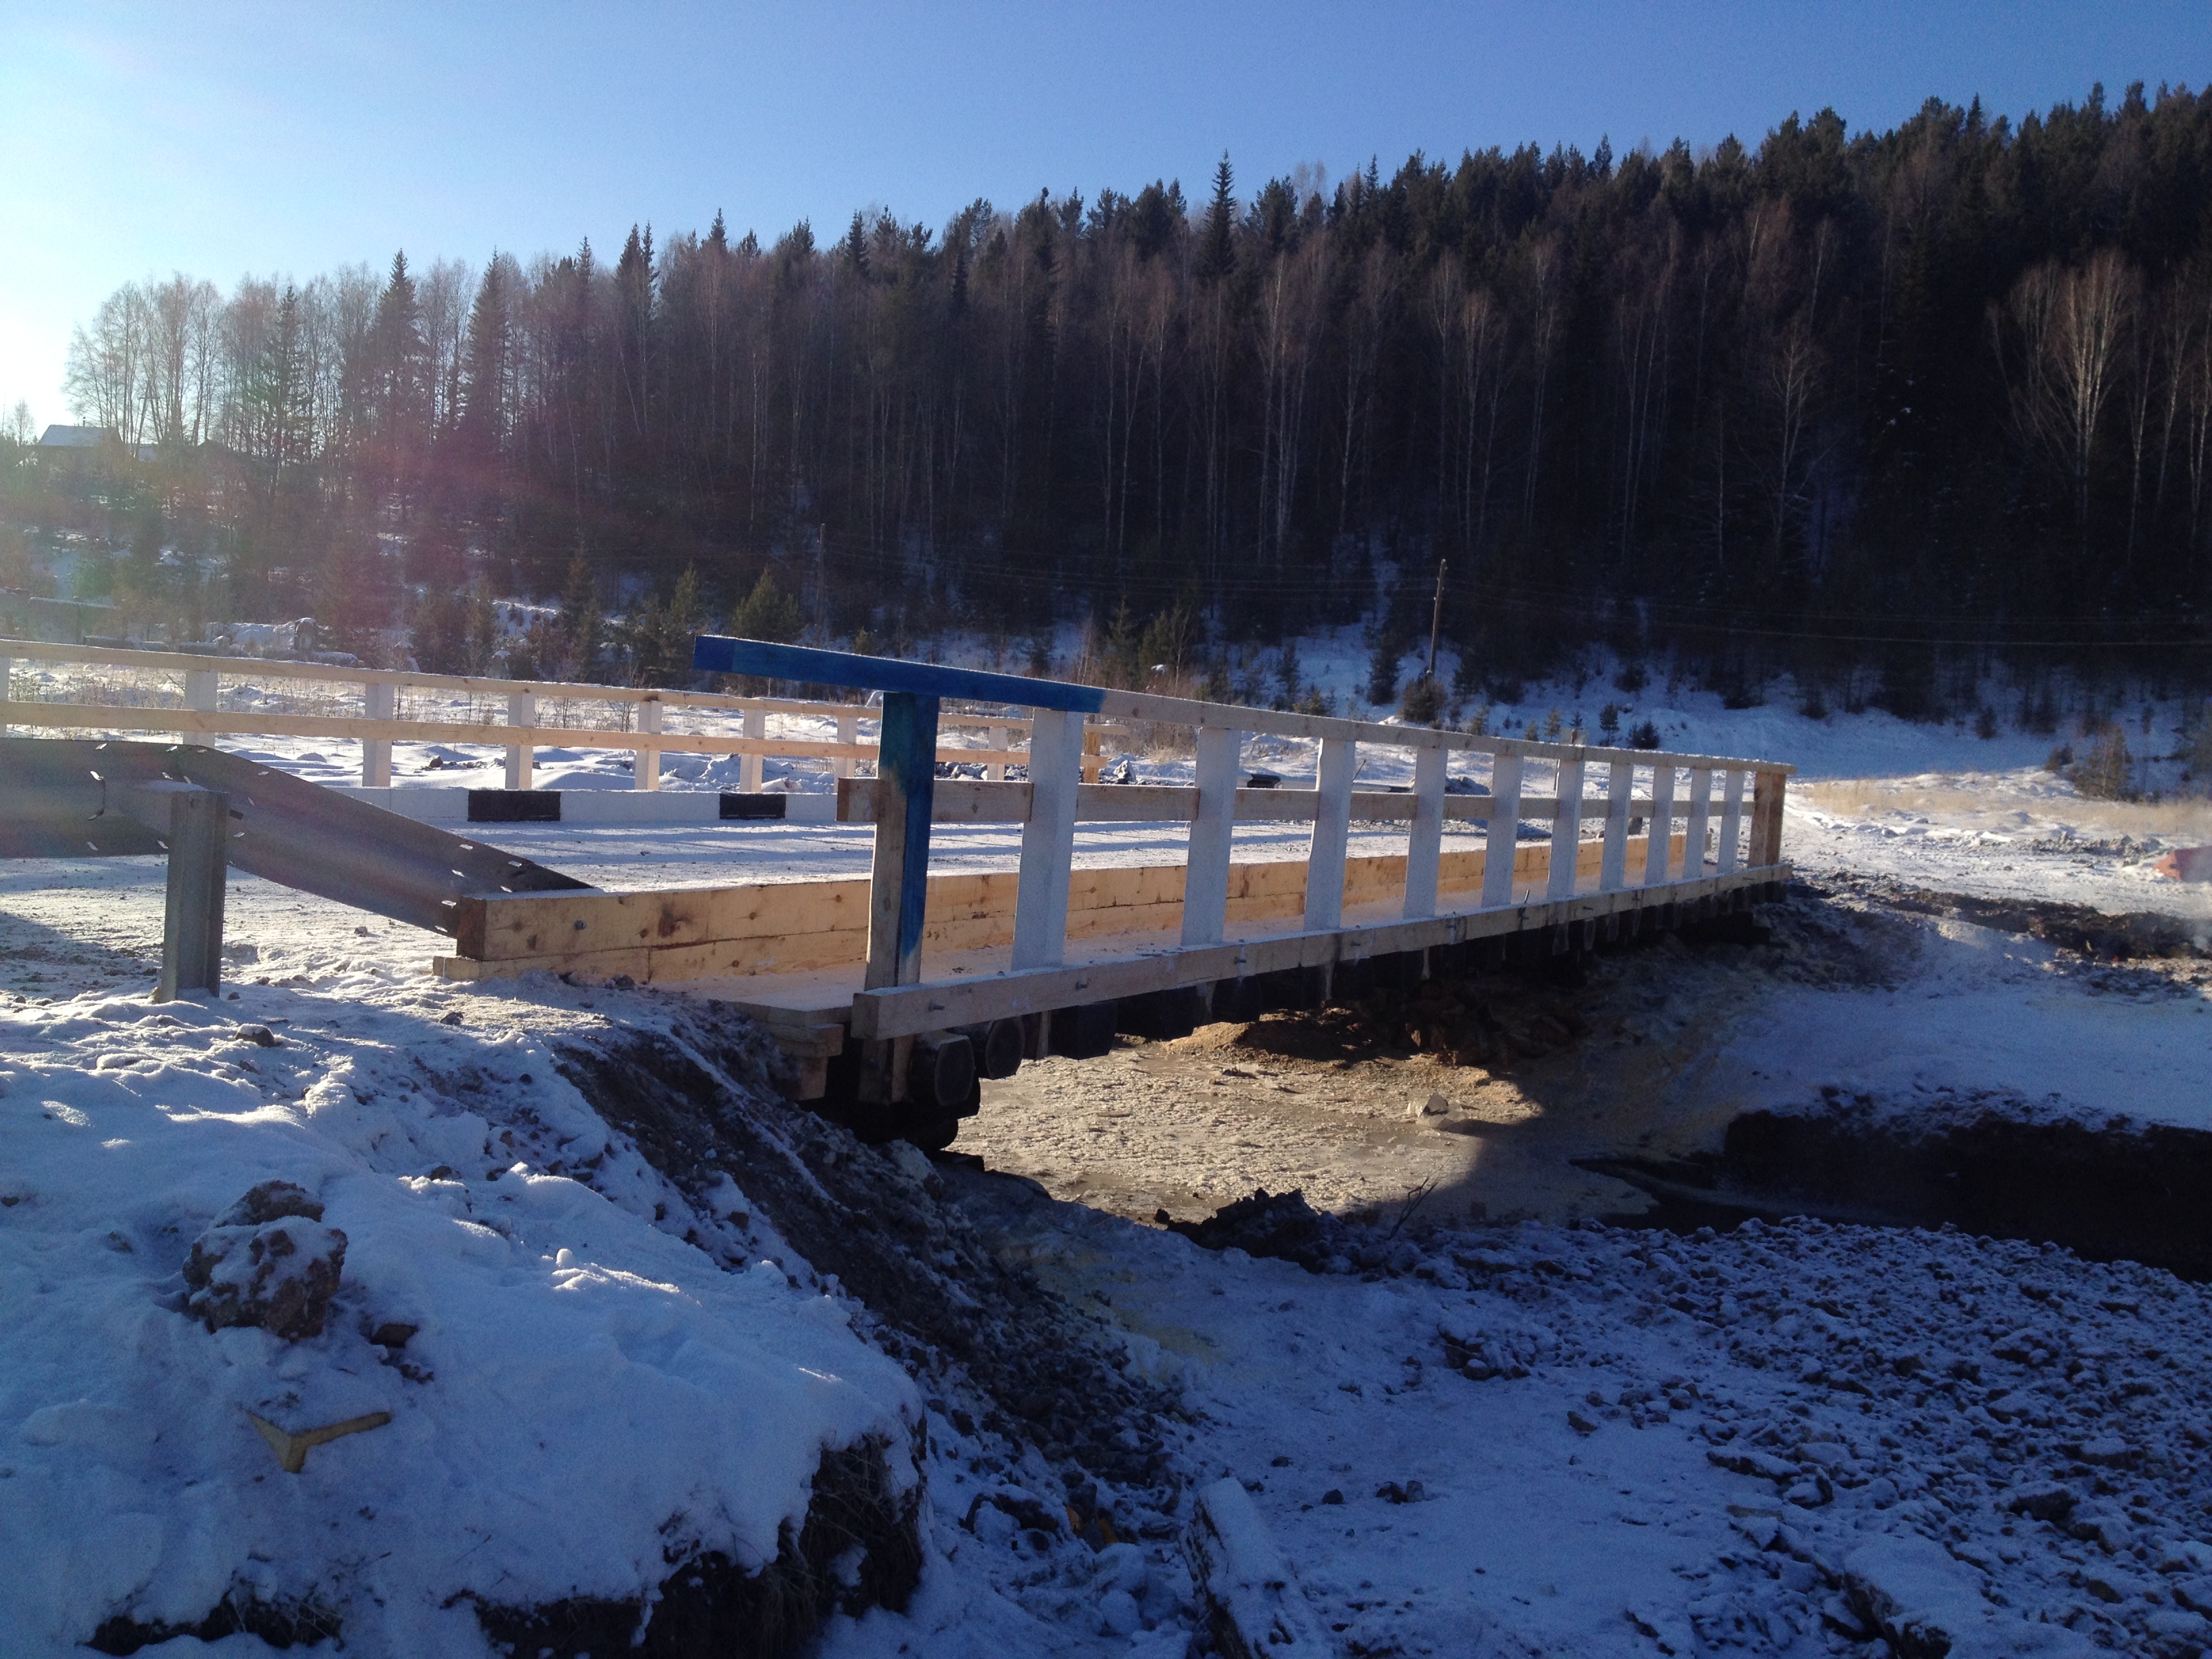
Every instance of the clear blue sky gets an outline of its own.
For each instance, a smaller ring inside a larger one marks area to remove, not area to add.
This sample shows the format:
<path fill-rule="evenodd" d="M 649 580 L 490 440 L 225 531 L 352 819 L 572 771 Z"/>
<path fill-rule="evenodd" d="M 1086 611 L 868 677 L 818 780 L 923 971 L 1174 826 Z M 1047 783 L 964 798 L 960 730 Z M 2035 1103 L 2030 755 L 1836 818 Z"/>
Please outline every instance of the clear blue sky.
<path fill-rule="evenodd" d="M 0 409 L 27 398 L 40 422 L 68 418 L 58 387 L 70 329 L 125 280 L 183 270 L 229 289 L 243 272 L 308 274 L 351 261 L 569 249 L 584 235 L 611 253 L 633 221 L 703 230 L 716 210 L 768 240 L 802 217 L 836 234 L 855 209 L 879 204 L 937 225 L 978 195 L 1006 207 L 1035 195 L 1180 177 L 1194 191 L 1226 149 L 1243 189 L 1307 162 L 1338 176 L 1377 155 L 1386 173 L 1413 149 L 1447 158 L 1489 144 L 1635 143 L 1757 138 L 1789 112 L 1834 106 L 1855 131 L 1893 125 L 1932 94 L 2014 114 L 2139 80 L 2202 85 L 2212 74 L 2212 9 L 2202 3 L 1273 3 L 740 4 L 104 4 L 96 0 L 0 3 Z"/>

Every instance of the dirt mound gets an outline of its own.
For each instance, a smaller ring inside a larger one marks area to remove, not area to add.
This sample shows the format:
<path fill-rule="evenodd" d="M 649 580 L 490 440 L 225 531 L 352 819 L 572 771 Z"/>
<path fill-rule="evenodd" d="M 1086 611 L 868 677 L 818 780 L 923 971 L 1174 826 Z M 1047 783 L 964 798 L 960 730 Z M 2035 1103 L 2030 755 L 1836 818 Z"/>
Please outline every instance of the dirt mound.
<path fill-rule="evenodd" d="M 2104 913 L 2087 906 L 2048 901 L 1990 897 L 1900 886 L 1885 882 L 1856 883 L 1873 897 L 1901 912 L 1949 919 L 2043 939 L 2058 947 L 2105 961 L 2212 957 L 2212 933 L 2203 922 L 2154 912 Z"/>

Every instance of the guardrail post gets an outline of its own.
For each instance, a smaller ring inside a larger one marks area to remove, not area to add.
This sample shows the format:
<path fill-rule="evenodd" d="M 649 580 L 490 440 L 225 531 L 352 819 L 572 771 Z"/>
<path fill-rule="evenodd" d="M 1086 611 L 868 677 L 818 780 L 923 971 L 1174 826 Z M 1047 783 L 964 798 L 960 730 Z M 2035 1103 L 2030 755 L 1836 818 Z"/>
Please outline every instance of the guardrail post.
<path fill-rule="evenodd" d="M 1628 830 L 1633 786 L 1634 766 L 1632 762 L 1615 761 L 1608 763 L 1607 809 L 1599 884 L 1601 890 L 1616 890 L 1625 886 Z"/>
<path fill-rule="evenodd" d="M 392 743 L 387 739 L 364 739 L 362 745 L 362 781 L 363 787 L 388 787 L 392 782 Z M 389 721 L 395 718 L 398 687 L 394 683 L 370 683 L 364 687 L 364 708 L 368 720 Z"/>
<path fill-rule="evenodd" d="M 659 744 L 641 744 L 634 751 L 634 787 L 643 790 L 659 790 L 661 751 Z M 656 700 L 647 700 L 639 703 L 637 729 L 641 735 L 652 736 L 660 732 L 663 705 Z"/>
<path fill-rule="evenodd" d="M 1689 789 L 1683 879 L 1698 879 L 1704 876 L 1705 841 L 1710 819 L 1711 768 L 1693 767 L 1689 769 Z"/>
<path fill-rule="evenodd" d="M 1754 775 L 1752 857 L 1753 865 L 1764 867 L 1781 863 L 1781 847 L 1787 779 L 1784 773 L 1762 771 Z"/>
<path fill-rule="evenodd" d="M 187 787 L 162 792 L 169 795 L 167 884 L 161 976 L 152 1000 L 164 1003 L 192 991 L 216 992 L 219 988 L 229 834 L 228 796 L 222 792 Z"/>
<path fill-rule="evenodd" d="M 1414 752 L 1413 814 L 1409 832 L 1403 915 L 1409 921 L 1436 915 L 1446 780 L 1449 755 L 1442 747 L 1423 747 Z"/>
<path fill-rule="evenodd" d="M 988 745 L 992 750 L 1005 751 L 1008 744 L 1008 727 L 1005 722 L 988 722 L 985 727 Z M 1000 759 L 986 763 L 985 777 L 987 781 L 1004 781 L 1006 775 L 1006 763 Z"/>
<path fill-rule="evenodd" d="M 1345 884 L 1345 863 L 1348 848 L 1349 821 L 1357 744 L 1352 739 L 1325 738 L 1321 743 L 1317 768 L 1316 814 L 1310 846 L 1305 890 L 1304 927 L 1308 932 L 1332 930 L 1340 926 Z"/>
<path fill-rule="evenodd" d="M 1022 836 L 1012 965 L 1016 969 L 1059 965 L 1064 958 L 1079 784 L 1083 777 L 1086 732 L 1080 715 L 1042 709 L 1034 715 L 1030 750 L 1030 808 Z"/>
<path fill-rule="evenodd" d="M 840 714 L 836 716 L 836 742 L 844 744 L 858 744 L 858 718 L 857 714 Z M 832 775 L 836 779 L 850 778 L 854 773 L 854 761 L 851 756 L 838 756 L 832 760 Z"/>
<path fill-rule="evenodd" d="M 184 676 L 183 702 L 186 709 L 198 712 L 216 712 L 218 702 L 218 672 L 213 670 L 188 670 Z"/>
<path fill-rule="evenodd" d="M 1188 840 L 1181 941 L 1187 947 L 1219 944 L 1224 938 L 1233 841 L 1235 804 L 1243 733 L 1224 728 L 1204 726 L 1197 728 L 1194 777 L 1198 799 Z"/>
<path fill-rule="evenodd" d="M 1675 769 L 1672 763 L 1654 766 L 1652 804 L 1643 884 L 1647 886 L 1662 885 L 1669 880 L 1672 858 L 1672 831 Z"/>
<path fill-rule="evenodd" d="M 757 793 L 763 789 L 764 756 L 757 752 L 749 752 L 742 756 L 740 766 L 740 789 L 745 793 Z M 766 711 L 757 708 L 748 708 L 744 712 L 743 735 L 748 738 L 763 741 L 766 737 Z"/>
<path fill-rule="evenodd" d="M 1547 871 L 1547 896 L 1553 899 L 1572 897 L 1576 889 L 1585 763 L 1577 750 L 1574 758 L 1558 762 L 1554 799 L 1557 814 L 1553 823 Z"/>
<path fill-rule="evenodd" d="M 532 788 L 534 769 L 534 746 L 526 742 L 508 746 L 506 750 L 505 787 L 511 790 L 527 790 Z M 507 722 L 510 726 L 531 727 L 536 725 L 536 698 L 533 693 L 511 693 L 507 700 Z"/>
<path fill-rule="evenodd" d="M 1723 801 L 1717 872 L 1723 876 L 1734 873 L 1741 866 L 1740 843 L 1742 818 L 1744 773 L 1730 768 L 1725 774 Z"/>
<path fill-rule="evenodd" d="M 1524 757 L 1514 753 L 1496 755 L 1493 761 L 1492 810 L 1486 830 L 1483 888 L 1480 903 L 1486 909 L 1510 905 L 1513 900 Z"/>

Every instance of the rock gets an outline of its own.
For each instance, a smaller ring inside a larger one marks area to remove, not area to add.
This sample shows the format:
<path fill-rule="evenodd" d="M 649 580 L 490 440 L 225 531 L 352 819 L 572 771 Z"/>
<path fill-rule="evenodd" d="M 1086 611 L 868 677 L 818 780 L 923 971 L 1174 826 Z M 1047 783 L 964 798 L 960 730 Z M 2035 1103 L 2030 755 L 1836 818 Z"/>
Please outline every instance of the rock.
<path fill-rule="evenodd" d="M 1133 1636 L 1142 1628 L 1142 1615 L 1136 1598 L 1126 1589 L 1114 1589 L 1106 1594 L 1100 1601 L 1101 1630 L 1103 1634 L 1124 1638 Z"/>
<path fill-rule="evenodd" d="M 2005 1498 L 2005 1506 L 2010 1512 L 2043 1522 L 2063 1521 L 2073 1509 L 2076 1501 L 2075 1494 L 2067 1487 L 2054 1482 L 2044 1482 L 2015 1489 Z"/>
<path fill-rule="evenodd" d="M 1332 1488 L 1324 1493 L 1320 1501 L 1323 1505 L 1336 1506 L 1344 1504 L 1346 1501 L 1344 1495 L 1340 1489 Z"/>
<path fill-rule="evenodd" d="M 2096 1467 L 2112 1468 L 2130 1468 L 2141 1458 L 2141 1452 L 2120 1439 L 2106 1437 L 2087 1441 L 2067 1449 L 2082 1462 Z"/>
<path fill-rule="evenodd" d="M 1449 1115 L 1450 1103 L 1442 1093 L 1431 1092 L 1424 1099 L 1417 1099 L 1409 1103 L 1406 1116 L 1410 1120 Z"/>
<path fill-rule="evenodd" d="M 1915 1534 L 1887 1534 L 1851 1550 L 1844 1563 L 1844 1593 L 1863 1625 L 1880 1630 L 1899 1659 L 1942 1659 L 1984 1632 L 1990 1609 L 1966 1571 L 1936 1542 Z"/>
<path fill-rule="evenodd" d="M 234 1028 L 232 1034 L 234 1039 L 264 1048 L 280 1047 L 281 1041 L 266 1025 L 257 1024 L 242 1024 Z"/>
<path fill-rule="evenodd" d="M 331 1301 L 339 1286 L 347 1240 L 343 1231 L 321 1224 L 322 1206 L 291 1182 L 270 1182 L 255 1188 L 231 1206 L 194 1243 L 182 1270 L 191 1292 L 186 1309 L 211 1331 L 229 1327 L 258 1327 L 287 1341 L 321 1335 Z"/>

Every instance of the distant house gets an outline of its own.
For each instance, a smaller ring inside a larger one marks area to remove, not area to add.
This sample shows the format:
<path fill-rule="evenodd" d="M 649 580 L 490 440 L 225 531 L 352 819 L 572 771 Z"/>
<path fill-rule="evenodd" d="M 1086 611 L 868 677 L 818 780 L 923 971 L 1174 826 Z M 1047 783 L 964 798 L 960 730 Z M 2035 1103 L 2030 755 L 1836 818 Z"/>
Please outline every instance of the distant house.
<path fill-rule="evenodd" d="M 41 454 L 61 459 L 79 459 L 118 441 L 113 434 L 100 427 L 53 424 L 48 425 L 37 447 Z M 142 442 L 132 448 L 137 459 L 144 462 L 155 459 L 157 446 Z"/>

